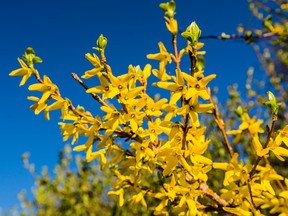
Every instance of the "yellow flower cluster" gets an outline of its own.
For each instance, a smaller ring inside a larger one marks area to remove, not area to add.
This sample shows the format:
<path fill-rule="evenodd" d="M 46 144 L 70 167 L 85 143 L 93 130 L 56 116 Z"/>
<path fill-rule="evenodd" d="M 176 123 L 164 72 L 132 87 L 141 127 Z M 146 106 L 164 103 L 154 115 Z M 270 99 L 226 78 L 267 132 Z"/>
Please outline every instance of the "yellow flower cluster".
<path fill-rule="evenodd" d="M 240 137 L 244 134 L 249 134 L 255 153 L 255 163 L 245 163 L 238 159 L 239 155 L 233 151 L 225 132 L 224 123 L 219 115 L 217 107 L 211 99 L 208 84 L 217 76 L 214 74 L 205 76 L 203 71 L 197 69 L 199 65 L 198 56 L 205 53 L 198 50 L 205 44 L 198 42 L 201 32 L 196 23 L 192 23 L 182 35 L 187 41 L 187 47 L 178 52 L 176 39 L 178 30 L 178 25 L 174 17 L 175 1 L 160 5 L 166 14 L 165 19 L 168 30 L 172 33 L 174 53 L 169 53 L 162 42 L 159 42 L 159 53 L 146 55 L 148 59 L 159 61 L 159 68 L 153 68 L 149 63 L 142 69 L 138 66 L 129 65 L 127 74 L 115 75 L 107 62 L 104 53 L 108 40 L 103 36 L 97 41 L 99 54 L 86 54 L 86 58 L 93 65 L 92 69 L 85 72 L 83 79 L 98 78 L 99 84 L 94 87 L 88 87 L 76 74 L 72 75 L 100 105 L 101 114 L 93 115 L 80 106 L 75 107 L 70 100 L 62 97 L 58 87 L 45 75 L 42 80 L 31 62 L 28 66 L 18 58 L 21 68 L 11 72 L 10 76 L 23 76 L 20 86 L 33 74 L 39 82 L 29 86 L 29 90 L 43 92 L 40 98 L 34 96 L 27 98 L 35 102 L 30 108 L 37 114 L 43 111 L 47 120 L 50 111 L 57 109 L 61 110 L 61 117 L 63 121 L 59 123 L 64 141 L 71 139 L 75 151 L 85 151 L 87 162 L 98 158 L 103 169 L 108 163 L 116 178 L 115 182 L 108 195 L 118 195 L 120 207 L 127 202 L 134 205 L 141 205 L 145 208 L 152 208 L 155 215 L 168 215 L 172 213 L 180 215 L 206 215 L 211 211 L 241 215 L 263 215 L 259 209 L 271 209 L 270 214 L 282 212 L 282 215 L 288 215 L 288 183 L 285 179 L 286 188 L 283 186 L 276 190 L 274 182 L 284 179 L 268 163 L 269 152 L 273 152 L 278 159 L 282 161 L 288 154 L 287 148 L 281 146 L 283 142 L 288 148 L 288 126 L 276 133 L 274 129 L 277 115 L 275 109 L 273 121 L 264 144 L 260 136 L 264 131 L 261 126 L 263 121 L 252 118 L 246 113 L 242 114 L 239 128 L 228 133 L 236 136 L 234 143 L 239 144 Z M 217 158 L 208 158 L 206 153 L 209 149 L 210 140 L 205 137 L 206 127 L 202 125 L 199 117 L 201 113 L 213 114 L 218 127 L 224 137 L 224 143 L 229 150 L 231 157 L 230 162 L 216 162 Z M 220 195 L 210 189 L 208 173 L 219 169 L 224 171 L 223 183 L 219 180 Z M 157 98 L 149 95 L 148 87 L 163 91 L 168 90 L 170 94 L 170 98 Z M 154 176 L 158 174 L 160 187 L 154 188 L 150 185 L 146 185 L 143 179 L 147 176 Z M 181 71 L 180 61 L 185 54 L 189 57 L 191 63 L 190 72 Z M 167 63 L 175 62 L 175 75 L 167 75 Z M 160 80 L 149 86 L 148 80 L 152 74 Z M 152 198 L 156 200 L 154 206 L 148 206 L 146 200 Z M 86 142 L 79 145 L 79 137 L 86 137 Z M 27 54 L 30 59 L 36 58 L 34 51 Z M 265 166 L 259 165 L 262 159 L 268 160 Z M 130 196 L 124 194 L 128 189 Z"/>

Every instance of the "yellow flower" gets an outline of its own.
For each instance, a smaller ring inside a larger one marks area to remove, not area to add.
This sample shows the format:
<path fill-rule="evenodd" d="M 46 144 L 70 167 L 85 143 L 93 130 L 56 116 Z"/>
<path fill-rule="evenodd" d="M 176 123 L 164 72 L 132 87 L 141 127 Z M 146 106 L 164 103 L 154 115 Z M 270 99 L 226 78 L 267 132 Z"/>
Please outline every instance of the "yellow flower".
<path fill-rule="evenodd" d="M 102 124 L 106 129 L 106 134 L 110 134 L 114 132 L 117 128 L 119 125 L 124 123 L 124 119 L 122 114 L 114 107 L 101 106 L 100 109 L 107 113 L 107 114 L 103 116 L 103 120 L 108 120 Z"/>
<path fill-rule="evenodd" d="M 144 87 L 142 86 L 140 87 L 138 87 L 131 89 L 125 93 L 122 93 L 119 98 L 120 103 L 125 104 L 131 106 L 135 106 L 138 102 L 138 100 L 134 98 L 136 98 L 139 94 L 140 96 L 141 91 L 143 91 Z"/>
<path fill-rule="evenodd" d="M 181 69 L 177 69 L 176 72 L 176 77 L 175 82 L 166 82 L 162 81 L 155 83 L 156 86 L 161 88 L 166 89 L 171 91 L 172 95 L 171 94 L 170 104 L 176 104 L 179 99 L 180 99 L 182 95 L 185 95 L 187 91 L 187 87 L 185 85 L 184 80 L 182 75 L 183 73 L 179 70 Z"/>
<path fill-rule="evenodd" d="M 188 74 L 182 72 L 182 75 L 183 77 L 187 82 L 189 86 L 185 97 L 186 100 L 190 99 L 192 97 L 196 97 L 200 96 L 202 99 L 207 100 L 211 97 L 210 96 L 207 91 L 206 87 L 209 82 L 217 76 L 214 74 L 198 79 Z"/>
<path fill-rule="evenodd" d="M 158 135 L 159 135 L 164 132 L 164 133 L 168 134 L 170 133 L 170 129 L 168 129 L 162 126 L 161 125 L 162 122 L 161 121 L 158 117 L 156 120 L 152 122 L 153 121 L 148 121 L 148 129 L 144 131 L 142 135 L 145 136 L 149 136 L 151 142 L 154 142 L 158 140 Z"/>
<path fill-rule="evenodd" d="M 101 74 L 102 75 L 98 76 L 101 84 L 100 86 L 96 86 L 88 89 L 86 92 L 89 93 L 93 93 L 102 94 L 103 99 L 109 98 L 113 98 L 120 92 L 116 89 L 118 88 L 113 87 L 112 84 L 111 84 L 107 81 L 106 77 L 105 77 Z"/>
<path fill-rule="evenodd" d="M 178 108 L 176 104 L 164 104 L 163 106 L 163 110 L 166 111 L 166 114 L 164 118 L 164 121 L 169 121 L 174 117 L 176 116 L 177 110 Z"/>
<path fill-rule="evenodd" d="M 263 120 L 257 120 L 256 122 L 256 118 L 255 116 L 252 118 L 249 117 L 248 113 L 244 113 L 243 116 L 243 123 L 239 126 L 239 130 L 244 131 L 246 129 L 248 129 L 249 133 L 252 135 L 259 133 L 263 133 L 265 131 L 260 127 L 263 122 Z"/>
<path fill-rule="evenodd" d="M 88 53 L 84 56 L 96 67 L 92 69 L 85 72 L 85 74 L 81 77 L 87 79 L 99 74 L 104 68 L 104 66 L 102 65 L 100 60 L 97 55 L 93 53 L 93 57 L 90 53 Z"/>
<path fill-rule="evenodd" d="M 162 98 L 162 99 L 156 102 L 150 97 L 147 95 L 143 95 L 142 100 L 141 98 L 140 103 L 144 103 L 146 104 L 145 109 L 145 113 L 150 116 L 154 116 L 158 117 L 162 115 L 162 111 L 161 110 L 164 105 L 165 105 L 168 100 L 166 98 Z"/>
<path fill-rule="evenodd" d="M 48 117 L 49 115 L 49 111 L 55 110 L 57 109 L 61 109 L 61 118 L 66 118 L 64 117 L 68 114 L 69 108 L 69 104 L 68 99 L 63 99 L 62 97 L 54 95 L 52 95 L 51 98 L 52 98 L 56 101 L 55 102 L 48 106 L 47 107 L 45 110 L 47 113 L 48 111 Z"/>
<path fill-rule="evenodd" d="M 115 191 L 110 191 L 109 190 L 108 195 L 118 195 L 119 197 L 119 205 L 120 207 L 123 206 L 124 202 L 124 190 L 125 189 L 121 188 Z"/>
<path fill-rule="evenodd" d="M 169 31 L 174 35 L 176 35 L 178 31 L 178 24 L 176 20 L 172 18 L 168 19 L 170 18 L 165 17 L 164 18 L 166 21 L 166 26 Z"/>
<path fill-rule="evenodd" d="M 149 146 L 149 141 L 147 141 L 140 144 L 134 142 L 129 145 L 134 149 L 135 149 L 136 153 L 136 165 L 137 163 L 140 168 L 142 161 L 147 161 L 151 158 L 153 158 L 155 157 L 155 153 L 153 151 Z"/>
<path fill-rule="evenodd" d="M 156 54 L 148 54 L 147 57 L 149 59 L 157 60 L 160 61 L 159 66 L 159 71 L 154 71 L 154 73 L 152 69 L 153 74 L 159 78 L 159 79 L 163 80 L 167 80 L 171 78 L 166 72 L 166 66 L 169 61 L 170 64 L 172 60 L 170 54 L 171 53 L 168 53 L 163 43 L 161 42 L 158 43 L 160 51 L 160 52 Z"/>
<path fill-rule="evenodd" d="M 138 80 L 141 84 L 143 86 L 146 88 L 147 84 L 147 80 L 151 73 L 151 66 L 150 64 L 147 64 L 142 71 L 139 65 L 135 66 L 137 67 L 133 67 L 132 65 L 129 65 L 128 69 L 128 73 L 130 77 L 129 84 L 129 88 L 135 88 L 136 86 L 136 80 Z"/>
<path fill-rule="evenodd" d="M 178 109 L 177 114 L 181 115 L 185 114 L 189 114 L 190 117 L 192 122 L 196 125 L 194 126 L 199 126 L 200 124 L 198 117 L 198 113 L 208 112 L 212 110 L 214 107 L 215 106 L 211 103 L 207 104 L 199 104 L 197 98 L 191 98 L 189 101 L 189 103 L 182 107 Z"/>
<path fill-rule="evenodd" d="M 127 86 L 129 83 L 130 79 L 130 75 L 128 74 L 126 74 L 116 77 L 110 72 L 108 74 L 108 78 L 110 81 L 116 92 L 117 90 L 118 94 L 123 94 L 124 92 L 124 94 L 128 92 L 128 90 Z"/>
<path fill-rule="evenodd" d="M 248 130 L 249 134 L 252 136 L 258 136 L 258 133 L 262 133 L 265 131 L 260 127 L 263 122 L 263 120 L 256 120 L 256 117 L 250 118 L 251 117 L 247 114 L 249 113 L 244 113 L 242 117 L 241 116 L 242 123 L 240 124 L 238 129 L 236 130 L 227 131 L 227 134 L 236 135 L 236 136 L 233 141 L 235 143 L 237 143 L 241 137 L 243 131 Z M 257 149 L 260 151 L 257 153 L 262 154 L 262 153 L 266 154 L 263 152 L 261 153 L 259 152 L 263 150 L 258 147 L 260 147 L 257 142 L 252 143 L 254 144 L 255 149 Z M 257 141 L 256 139 L 255 141 Z"/>
<path fill-rule="evenodd" d="M 41 98 L 38 102 L 38 104 L 43 104 L 47 103 L 47 101 L 51 95 L 58 94 L 58 87 L 54 84 L 52 82 L 49 77 L 48 77 L 44 75 L 43 83 L 38 83 L 30 85 L 28 89 L 31 91 L 38 91 L 43 92 L 43 94 Z"/>
<path fill-rule="evenodd" d="M 38 103 L 40 100 L 40 98 L 32 96 L 29 96 L 28 99 L 29 100 L 37 102 L 36 103 L 30 106 L 30 109 L 35 111 L 33 112 L 37 115 L 42 111 L 46 109 L 47 105 L 46 103 Z M 45 113 L 46 119 L 49 120 L 49 114 Z"/>
<path fill-rule="evenodd" d="M 85 150 L 87 152 L 92 151 L 92 146 L 97 139 L 96 140 L 95 135 L 97 135 L 99 130 L 102 126 L 102 123 L 99 117 L 97 117 L 93 119 L 92 126 L 86 129 L 85 127 L 85 135 L 89 137 L 88 138 L 85 144 L 81 145 L 79 145 L 73 148 L 74 151 L 81 151 Z M 90 158 L 91 155 L 90 155 L 85 159 Z"/>
<path fill-rule="evenodd" d="M 283 141 L 284 143 L 288 148 L 288 125 L 287 125 L 283 128 L 285 129 L 280 130 L 277 136 L 276 137 L 275 142 L 278 144 L 276 145 L 280 145 Z"/>
<path fill-rule="evenodd" d="M 130 126 L 133 132 L 135 133 L 138 129 L 139 126 L 142 126 L 143 120 L 144 117 L 146 116 L 145 113 L 141 112 L 136 106 L 136 110 L 135 110 L 130 106 L 128 107 L 128 111 L 125 115 L 124 113 L 124 121 L 126 122 L 130 122 Z"/>
<path fill-rule="evenodd" d="M 214 162 L 213 164 L 213 168 L 217 169 L 221 169 L 226 170 L 225 175 L 225 177 L 223 183 L 224 186 L 227 186 L 232 182 L 240 181 L 242 184 L 247 183 L 250 179 L 249 172 L 251 171 L 252 167 L 252 165 L 250 164 L 243 166 L 243 164 L 241 163 L 239 163 L 238 158 L 239 155 L 236 153 L 234 153 L 231 160 L 230 159 L 230 163 Z"/>
<path fill-rule="evenodd" d="M 145 208 L 147 208 L 147 204 L 145 200 L 144 195 L 145 195 L 144 192 L 140 191 L 142 192 L 139 192 L 137 195 L 133 195 L 129 204 L 130 206 L 134 206 L 138 204 L 138 203 L 142 203 L 140 204 Z"/>
<path fill-rule="evenodd" d="M 24 85 L 28 79 L 33 73 L 33 70 L 27 66 L 24 62 L 24 61 L 19 58 L 17 59 L 21 66 L 21 68 L 14 70 L 8 75 L 11 76 L 23 76 L 21 81 L 19 85 L 20 86 Z"/>

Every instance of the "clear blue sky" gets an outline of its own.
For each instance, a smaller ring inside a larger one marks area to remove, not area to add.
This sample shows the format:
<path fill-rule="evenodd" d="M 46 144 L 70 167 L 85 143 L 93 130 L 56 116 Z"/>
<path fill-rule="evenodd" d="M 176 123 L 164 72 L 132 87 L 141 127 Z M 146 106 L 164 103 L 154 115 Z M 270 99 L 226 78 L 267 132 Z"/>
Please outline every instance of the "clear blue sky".
<path fill-rule="evenodd" d="M 71 99 L 75 105 L 80 104 L 89 108 L 92 112 L 96 110 L 97 105 L 71 77 L 71 72 L 75 72 L 81 75 L 91 66 L 84 56 L 86 52 L 91 52 L 97 38 L 102 32 L 109 40 L 106 53 L 108 60 L 115 74 L 127 73 L 128 64 L 143 66 L 147 63 L 156 63 L 146 59 L 146 54 L 158 52 L 158 41 L 163 41 L 170 50 L 170 34 L 166 31 L 162 12 L 157 5 L 163 1 L 155 0 L 138 0 L 106 1 L 86 0 L 82 1 L 70 0 L 55 0 L 45 1 L 23 0 L 0 1 L 0 26 L 1 30 L 0 39 L 1 49 L 0 70 L 0 87 L 2 99 L 0 109 L 1 120 L 0 129 L 1 138 L 0 145 L 0 208 L 7 209 L 18 203 L 17 195 L 23 188 L 30 192 L 33 185 L 33 179 L 29 172 L 23 168 L 21 157 L 23 153 L 29 151 L 31 155 L 30 162 L 35 163 L 38 172 L 43 165 L 47 165 L 50 171 L 57 162 L 60 149 L 64 146 L 58 125 L 58 114 L 52 115 L 52 121 L 46 121 L 42 114 L 35 116 L 33 112 L 29 110 L 30 103 L 26 98 L 34 93 L 27 90 L 30 82 L 23 87 L 18 87 L 21 78 L 7 76 L 11 71 L 19 67 L 17 60 L 28 46 L 33 47 L 38 55 L 43 58 L 43 63 L 37 66 L 40 73 L 48 75 L 61 89 L 61 94 Z M 239 22 L 253 27 L 247 2 L 242 0 L 208 0 L 204 1 L 194 0 L 178 0 L 176 18 L 179 22 L 180 29 L 184 30 L 194 19 L 202 30 L 202 35 L 220 35 L 223 31 L 227 33 L 235 33 Z M 257 60 L 250 46 L 238 41 L 227 41 L 205 40 L 206 58 L 206 74 L 216 73 L 217 77 L 212 84 L 220 86 L 219 97 L 225 97 L 227 86 L 236 82 L 243 87 L 247 69 L 251 66 L 257 66 Z"/>

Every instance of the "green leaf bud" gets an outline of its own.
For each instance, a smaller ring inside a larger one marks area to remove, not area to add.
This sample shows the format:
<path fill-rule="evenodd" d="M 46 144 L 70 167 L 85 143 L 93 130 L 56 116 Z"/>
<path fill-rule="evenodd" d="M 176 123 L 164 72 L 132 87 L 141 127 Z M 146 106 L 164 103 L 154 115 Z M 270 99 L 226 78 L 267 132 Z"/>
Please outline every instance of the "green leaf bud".
<path fill-rule="evenodd" d="M 197 47 L 199 36 L 200 38 L 201 32 L 201 31 L 195 21 L 193 22 L 187 27 L 186 31 L 181 34 L 185 39 L 189 41 L 194 49 Z"/>
<path fill-rule="evenodd" d="M 97 47 L 96 49 L 100 51 L 104 51 L 104 50 L 106 47 L 108 42 L 107 38 L 102 35 L 104 34 L 101 34 L 97 40 L 96 45 L 97 43 Z"/>
<path fill-rule="evenodd" d="M 281 104 L 282 103 L 277 103 L 277 101 L 274 95 L 271 91 L 268 91 L 267 93 L 268 97 L 268 101 L 266 101 L 265 100 L 264 105 L 269 108 L 273 115 L 277 115 L 279 107 Z"/>
<path fill-rule="evenodd" d="M 40 57 L 36 56 L 36 54 L 33 48 L 29 47 L 25 50 L 25 51 L 23 55 L 23 58 L 29 66 L 29 67 L 33 67 L 35 63 L 42 63 L 42 59 Z"/>
<path fill-rule="evenodd" d="M 162 3 L 159 5 L 161 9 L 162 9 L 165 14 L 165 16 L 169 18 L 173 18 L 175 14 L 176 6 L 175 2 L 172 0 L 170 2 Z"/>

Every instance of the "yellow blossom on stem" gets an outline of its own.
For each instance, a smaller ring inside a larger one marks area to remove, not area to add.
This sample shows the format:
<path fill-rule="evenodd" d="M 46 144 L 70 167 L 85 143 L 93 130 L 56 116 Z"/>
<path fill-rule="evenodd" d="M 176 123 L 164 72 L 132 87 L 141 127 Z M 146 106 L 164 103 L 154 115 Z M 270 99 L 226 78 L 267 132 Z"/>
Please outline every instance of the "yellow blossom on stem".
<path fill-rule="evenodd" d="M 40 100 L 40 98 L 32 96 L 30 96 L 26 99 L 37 102 L 36 103 L 30 106 L 30 109 L 35 111 L 33 112 L 37 115 L 42 111 L 46 109 L 47 105 L 46 103 L 38 103 Z M 46 117 L 47 121 L 49 119 L 49 115 L 45 113 L 45 116 L 48 116 Z"/>
<path fill-rule="evenodd" d="M 133 88 L 128 91 L 125 93 L 121 94 L 118 100 L 121 102 L 119 103 L 125 104 L 129 106 L 135 106 L 138 102 L 137 98 L 136 100 L 137 95 L 138 97 L 143 90 L 145 88 L 142 86 L 134 88 Z"/>
<path fill-rule="evenodd" d="M 14 70 L 8 75 L 11 76 L 23 76 L 21 81 L 19 85 L 21 86 L 24 85 L 29 78 L 33 73 L 33 70 L 27 66 L 24 62 L 24 61 L 19 58 L 17 59 L 21 66 L 21 68 Z"/>
<path fill-rule="evenodd" d="M 139 126 L 142 126 L 143 120 L 145 116 L 146 116 L 144 112 L 142 112 L 138 109 L 136 107 L 135 111 L 130 105 L 128 108 L 128 112 L 124 114 L 124 121 L 126 122 L 130 122 L 130 126 L 132 130 L 134 133 L 138 130 Z"/>
<path fill-rule="evenodd" d="M 152 69 L 153 74 L 159 78 L 159 79 L 163 80 L 167 80 L 171 78 L 166 72 L 166 66 L 169 61 L 170 64 L 172 60 L 171 57 L 170 53 L 168 53 L 163 43 L 161 42 L 158 43 L 158 44 L 160 51 L 159 53 L 155 54 L 148 54 L 147 57 L 149 59 L 157 60 L 160 61 L 159 66 L 159 71 L 154 71 L 154 73 Z"/>
<path fill-rule="evenodd" d="M 162 115 L 162 111 L 160 111 L 164 108 L 162 107 L 169 101 L 165 98 L 163 98 L 156 102 L 149 96 L 144 94 L 140 101 L 140 103 L 144 103 L 146 104 L 145 109 L 145 113 L 150 116 L 154 116 L 158 117 Z"/>
<path fill-rule="evenodd" d="M 60 109 L 61 109 L 61 115 L 62 113 L 61 117 L 64 118 L 66 118 L 64 117 L 68 114 L 69 108 L 69 99 L 64 99 L 61 97 L 56 95 L 52 95 L 51 98 L 55 100 L 55 102 L 48 106 L 46 106 L 48 107 L 44 110 L 48 112 L 49 115 L 49 111 Z"/>
<path fill-rule="evenodd" d="M 209 82 L 217 76 L 214 74 L 198 79 L 188 74 L 182 72 L 182 75 L 188 84 L 188 89 L 186 94 L 185 97 L 186 100 L 190 99 L 192 97 L 196 97 L 200 96 L 203 100 L 207 100 L 211 97 L 210 96 L 207 91 L 206 87 Z"/>
<path fill-rule="evenodd" d="M 155 83 L 156 86 L 160 88 L 166 89 L 171 91 L 170 105 L 171 104 L 176 104 L 177 102 L 181 97 L 182 96 L 186 94 L 187 90 L 187 88 L 184 82 L 184 80 L 182 75 L 183 73 L 179 70 L 181 69 L 177 69 L 176 72 L 176 78 L 174 82 L 167 82 L 162 81 Z"/>
<path fill-rule="evenodd" d="M 178 109 L 177 114 L 181 115 L 185 114 L 189 114 L 190 117 L 192 121 L 195 125 L 195 126 L 199 126 L 200 124 L 198 116 L 198 113 L 200 113 L 212 111 L 212 110 L 214 107 L 215 106 L 211 103 L 207 104 L 199 104 L 197 98 L 191 98 L 188 103 L 184 106 Z"/>
<path fill-rule="evenodd" d="M 114 191 L 110 191 L 109 190 L 108 195 L 118 195 L 119 197 L 119 205 L 120 207 L 123 206 L 124 202 L 124 190 L 125 189 L 121 188 L 118 190 Z"/>
<path fill-rule="evenodd" d="M 106 134 L 110 134 L 114 132 L 117 128 L 119 125 L 124 123 L 124 119 L 122 114 L 117 110 L 116 109 L 115 107 L 111 107 L 101 106 L 101 110 L 103 110 L 107 114 L 103 116 L 103 120 L 108 120 L 102 124 L 106 129 Z"/>
<path fill-rule="evenodd" d="M 162 123 L 160 119 L 158 118 L 154 121 L 149 121 L 148 124 L 148 130 L 147 130 L 141 135 L 144 136 L 149 136 L 152 143 L 153 142 L 158 141 L 158 136 L 164 132 L 164 133 L 169 134 L 170 130 L 162 126 L 161 123 Z"/>
<path fill-rule="evenodd" d="M 277 144 L 278 145 L 279 145 L 283 142 L 288 148 L 288 125 L 287 125 L 283 128 L 285 129 L 280 130 L 278 135 L 276 137 L 275 141 Z"/>
<path fill-rule="evenodd" d="M 102 94 L 102 98 L 104 99 L 109 98 L 113 98 L 119 93 L 118 89 L 108 82 L 107 78 L 100 74 L 98 77 L 100 81 L 101 86 L 96 86 L 88 89 L 86 92 L 89 93 L 93 93 Z"/>
<path fill-rule="evenodd" d="M 128 75 L 130 76 L 129 83 L 129 88 L 135 88 L 136 86 L 136 81 L 138 80 L 142 86 L 144 86 L 145 89 L 147 85 L 147 80 L 151 74 L 151 65 L 147 63 L 142 71 L 139 65 L 138 65 L 135 67 L 134 67 L 131 65 L 129 65 L 128 70 Z"/>
<path fill-rule="evenodd" d="M 124 94 L 128 92 L 128 90 L 127 85 L 129 84 L 130 76 L 129 74 L 126 74 L 116 77 L 110 72 L 108 74 L 108 78 L 110 81 L 112 85 L 117 93 L 116 95 L 120 94 Z"/>
<path fill-rule="evenodd" d="M 138 204 L 139 203 L 145 208 L 147 208 L 147 204 L 144 197 L 145 193 L 144 195 L 143 191 L 139 192 L 137 195 L 133 195 L 131 199 L 129 204 L 132 206 L 134 206 Z"/>
<path fill-rule="evenodd" d="M 98 74 L 102 72 L 104 70 L 104 66 L 102 65 L 100 60 L 98 56 L 97 55 L 93 53 L 93 55 L 89 53 L 88 52 L 85 56 L 88 60 L 90 62 L 94 65 L 95 68 L 92 69 L 85 72 L 85 73 L 82 77 L 82 78 L 87 79 L 97 75 L 98 77 Z"/>
<path fill-rule="evenodd" d="M 49 98 L 53 95 L 58 95 L 58 87 L 54 84 L 52 82 L 48 77 L 44 75 L 43 83 L 38 83 L 30 85 L 28 89 L 31 91 L 38 91 L 43 92 L 41 99 L 38 101 L 37 102 L 38 106 L 42 106 L 41 107 L 45 106 L 45 103 L 47 106 L 47 102 Z"/>

